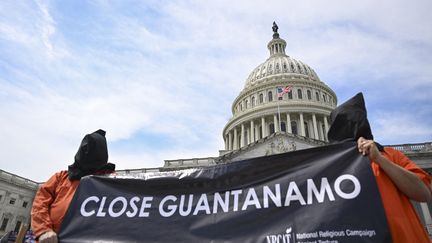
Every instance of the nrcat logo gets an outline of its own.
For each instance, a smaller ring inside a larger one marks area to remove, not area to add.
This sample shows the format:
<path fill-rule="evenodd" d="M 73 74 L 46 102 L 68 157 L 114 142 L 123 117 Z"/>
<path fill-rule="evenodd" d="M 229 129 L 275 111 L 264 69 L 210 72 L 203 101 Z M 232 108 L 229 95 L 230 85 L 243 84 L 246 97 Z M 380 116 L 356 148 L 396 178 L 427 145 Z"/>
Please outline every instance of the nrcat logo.
<path fill-rule="evenodd" d="M 292 236 L 291 231 L 292 233 L 292 227 L 288 227 L 290 228 L 287 228 L 285 233 L 273 235 L 267 235 L 266 237 L 267 243 L 291 243 Z"/>

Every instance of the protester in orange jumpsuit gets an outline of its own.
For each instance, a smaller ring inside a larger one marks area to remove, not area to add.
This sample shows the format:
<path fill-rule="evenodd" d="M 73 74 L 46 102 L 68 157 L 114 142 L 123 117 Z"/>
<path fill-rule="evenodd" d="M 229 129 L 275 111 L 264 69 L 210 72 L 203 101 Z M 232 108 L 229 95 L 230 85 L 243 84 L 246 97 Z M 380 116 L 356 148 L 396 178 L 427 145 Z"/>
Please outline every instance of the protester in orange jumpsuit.
<path fill-rule="evenodd" d="M 31 226 L 36 238 L 41 243 L 54 243 L 58 242 L 57 235 L 60 231 L 60 227 L 69 205 L 82 177 L 88 175 L 113 173 L 115 169 L 115 165 L 107 162 L 108 156 L 107 145 L 105 135 L 105 131 L 99 130 L 93 133 L 88 134 L 84 137 L 78 151 L 75 156 L 75 162 L 68 167 L 68 171 L 61 171 L 56 173 L 46 182 L 39 188 L 34 200 L 31 212 Z"/>
<path fill-rule="evenodd" d="M 335 109 L 331 114 L 332 123 L 328 133 L 328 138 L 330 142 L 335 142 L 356 141 L 359 152 L 369 157 L 373 171 L 381 197 L 393 243 L 398 243 L 417 242 L 415 243 L 431 242 L 409 199 L 421 202 L 426 202 L 431 200 L 432 196 L 429 185 L 431 185 L 431 176 L 426 172 L 421 169 L 401 152 L 391 148 L 382 146 L 378 143 L 374 142 L 370 126 L 367 117 L 363 95 L 360 93 Z"/>

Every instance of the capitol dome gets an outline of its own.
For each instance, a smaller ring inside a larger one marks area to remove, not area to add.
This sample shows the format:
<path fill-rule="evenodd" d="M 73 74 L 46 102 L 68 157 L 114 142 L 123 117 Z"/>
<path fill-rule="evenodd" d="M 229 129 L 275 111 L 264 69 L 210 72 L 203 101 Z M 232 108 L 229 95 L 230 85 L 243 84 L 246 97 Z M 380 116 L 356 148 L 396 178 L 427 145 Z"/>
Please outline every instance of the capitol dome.
<path fill-rule="evenodd" d="M 266 61 L 255 68 L 247 78 L 243 89 L 234 101 L 232 107 L 233 116 L 223 129 L 223 135 L 226 151 L 236 150 L 276 133 L 284 133 L 312 141 L 327 142 L 326 136 L 329 126 L 329 114 L 336 107 L 337 101 L 336 94 L 322 81 L 311 67 L 304 63 L 289 56 L 285 53 L 286 41 L 280 38 L 277 25 L 273 22 L 273 38 L 267 45 L 270 55 Z"/>

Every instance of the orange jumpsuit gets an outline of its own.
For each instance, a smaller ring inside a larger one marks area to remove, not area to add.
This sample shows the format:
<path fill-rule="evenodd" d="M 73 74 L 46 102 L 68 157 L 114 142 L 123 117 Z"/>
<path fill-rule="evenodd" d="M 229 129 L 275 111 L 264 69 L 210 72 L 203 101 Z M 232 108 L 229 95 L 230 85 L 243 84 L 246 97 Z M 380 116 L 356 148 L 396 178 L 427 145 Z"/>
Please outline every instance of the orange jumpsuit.
<path fill-rule="evenodd" d="M 31 223 L 32 229 L 36 237 L 37 238 L 45 232 L 52 230 L 58 233 L 66 212 L 76 190 L 79 184 L 80 180 L 69 180 L 67 171 L 62 171 L 55 174 L 46 182 L 38 190 L 34 200 L 31 212 Z"/>
<path fill-rule="evenodd" d="M 372 160 L 372 167 L 378 186 L 381 196 L 387 219 L 393 242 L 398 243 L 416 242 L 417 243 L 430 242 L 428 235 L 409 199 L 399 190 L 383 170 Z M 386 158 L 400 166 L 414 173 L 429 187 L 431 182 L 431 178 L 429 174 L 421 169 L 409 159 L 401 152 L 391 148 L 385 147 L 383 154 Z"/>

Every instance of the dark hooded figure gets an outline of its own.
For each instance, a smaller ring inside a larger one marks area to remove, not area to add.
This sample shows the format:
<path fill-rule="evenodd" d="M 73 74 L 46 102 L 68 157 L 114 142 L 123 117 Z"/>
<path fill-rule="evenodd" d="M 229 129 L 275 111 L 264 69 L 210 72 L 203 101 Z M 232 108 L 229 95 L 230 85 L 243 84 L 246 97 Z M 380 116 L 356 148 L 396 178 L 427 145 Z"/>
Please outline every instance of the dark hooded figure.
<path fill-rule="evenodd" d="M 333 110 L 330 115 L 331 125 L 328 132 L 328 139 L 331 143 L 353 141 L 357 141 L 361 137 L 369 140 L 373 140 L 373 137 L 369 122 L 367 118 L 367 113 L 364 100 L 362 93 L 359 93 Z M 379 150 L 383 152 L 383 147 L 379 144 L 375 142 Z"/>
<path fill-rule="evenodd" d="M 421 169 L 401 152 L 392 148 L 382 146 L 373 141 L 373 137 L 367 117 L 364 99 L 362 92 L 358 94 L 333 110 L 331 113 L 331 125 L 328 132 L 328 138 L 331 143 L 348 142 L 357 142 L 357 147 L 359 152 L 370 159 L 373 172 L 376 178 L 378 188 L 380 192 L 393 242 L 430 242 L 429 238 L 409 199 L 422 202 L 430 201 L 432 197 L 430 187 L 431 183 L 431 179 L 430 175 Z"/>
<path fill-rule="evenodd" d="M 108 158 L 107 142 L 105 136 L 106 132 L 102 130 L 98 130 L 90 134 L 85 135 L 76 154 L 74 163 L 68 167 L 68 171 L 61 171 L 56 173 L 46 182 L 38 190 L 34 200 L 31 212 L 31 224 L 33 232 L 40 243 L 51 242 L 58 242 L 57 235 L 59 230 L 67 209 L 78 186 L 81 178 L 88 175 L 99 175 L 111 173 L 115 171 L 115 165 L 107 162 Z"/>
<path fill-rule="evenodd" d="M 365 106 L 364 98 L 362 93 L 359 93 L 333 110 L 330 115 L 331 125 L 328 132 L 328 138 L 330 142 L 357 141 L 358 137 L 363 137 L 367 139 L 373 139 L 373 137 L 367 117 L 367 112 Z"/>
<path fill-rule="evenodd" d="M 105 136 L 106 132 L 100 129 L 90 134 L 87 134 L 83 139 L 79 148 L 75 156 L 75 162 L 71 165 L 69 167 L 68 171 L 69 179 L 74 180 L 79 179 L 84 176 L 107 171 L 114 171 L 115 165 L 107 162 L 108 160 L 108 155 L 107 144 Z"/>

